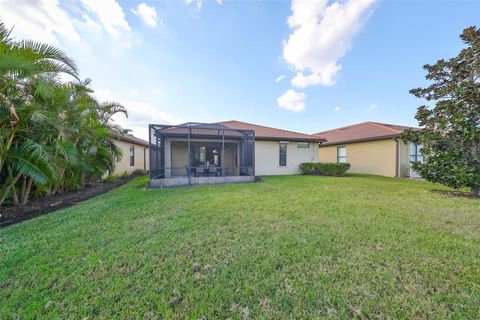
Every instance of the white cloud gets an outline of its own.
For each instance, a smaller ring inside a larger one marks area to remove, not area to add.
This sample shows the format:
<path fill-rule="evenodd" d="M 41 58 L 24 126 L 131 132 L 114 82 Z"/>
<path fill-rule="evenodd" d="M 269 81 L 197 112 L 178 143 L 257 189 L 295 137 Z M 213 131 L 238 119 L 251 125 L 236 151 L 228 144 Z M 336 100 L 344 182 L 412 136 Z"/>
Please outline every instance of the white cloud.
<path fill-rule="evenodd" d="M 298 112 L 303 110 L 305 106 L 305 102 L 304 102 L 306 95 L 303 93 L 297 92 L 292 89 L 287 90 L 282 96 L 280 96 L 277 100 L 278 105 L 282 108 L 293 111 Z"/>
<path fill-rule="evenodd" d="M 121 6 L 114 0 L 80 0 L 84 7 L 89 11 L 95 14 L 100 22 L 109 34 L 115 38 L 117 38 L 123 33 L 121 32 L 130 31 L 131 29 L 128 23 L 125 19 L 125 14 Z"/>
<path fill-rule="evenodd" d="M 342 68 L 338 61 L 350 49 L 353 38 L 359 32 L 369 16 L 369 10 L 376 0 L 349 0 L 342 2 L 335 2 L 329 5 L 327 0 L 313 0 L 309 1 L 299 0 L 293 0 L 291 8 L 292 13 L 288 20 L 288 24 L 293 31 L 283 46 L 283 57 L 297 72 L 291 83 L 296 87 L 301 88 L 312 85 L 331 85 L 335 83 L 337 74 Z"/>
<path fill-rule="evenodd" d="M 55 0 L 23 1 L 0 1 L 0 16 L 4 23 L 9 27 L 14 27 L 13 35 L 21 39 L 26 38 L 42 42 L 50 43 L 58 45 L 60 39 L 75 43 L 81 43 L 85 44 L 87 39 L 81 40 L 82 28 L 87 28 L 95 30 L 100 30 L 103 28 L 111 35 L 117 39 L 123 31 L 131 31 L 130 27 L 125 19 L 125 15 L 121 6 L 114 0 L 80 0 L 80 2 L 67 2 Z"/>
<path fill-rule="evenodd" d="M 364 110 L 367 112 L 371 112 L 377 109 L 379 109 L 379 106 L 375 104 L 373 104 L 366 109 Z"/>
<path fill-rule="evenodd" d="M 202 6 L 203 0 L 185 0 L 185 1 L 187 5 L 188 6 L 193 3 L 195 2 L 197 6 L 197 9 L 200 10 L 201 10 Z"/>
<path fill-rule="evenodd" d="M 95 90 L 95 95 L 99 101 L 115 101 L 120 103 L 127 108 L 128 114 L 128 118 L 126 118 L 122 115 L 115 116 L 113 120 L 125 129 L 131 129 L 134 135 L 143 139 L 148 140 L 148 124 L 178 124 L 186 122 L 181 119 L 181 118 L 166 112 L 156 110 L 154 106 L 147 101 L 122 99 L 118 97 L 108 89 L 100 88 Z"/>
<path fill-rule="evenodd" d="M 282 80 L 287 76 L 285 75 L 281 74 L 283 75 L 278 76 L 275 80 L 276 82 L 280 82 Z"/>
<path fill-rule="evenodd" d="M 82 13 L 82 18 L 86 26 L 92 29 L 97 30 L 101 30 L 102 27 L 96 22 L 87 14 L 86 13 Z"/>
<path fill-rule="evenodd" d="M 336 112 L 338 112 L 342 109 L 338 106 L 334 108 L 335 113 Z"/>
<path fill-rule="evenodd" d="M 41 0 L 36 2 L 30 1 L 0 1 L 0 12 L 1 18 L 8 28 L 14 27 L 14 33 L 15 37 L 33 39 L 37 41 L 55 44 L 58 44 L 58 37 L 60 37 L 74 43 L 79 43 L 81 40 L 80 36 L 75 29 L 73 24 L 66 10 L 61 8 L 58 1 Z"/>
<path fill-rule="evenodd" d="M 136 9 L 132 9 L 131 11 L 137 16 L 141 18 L 146 24 L 152 27 L 156 27 L 158 18 L 156 10 L 154 7 L 151 7 L 144 3 L 142 3 L 138 5 Z"/>
<path fill-rule="evenodd" d="M 200 10 L 202 9 L 203 3 L 204 0 L 185 0 L 185 3 L 188 5 L 195 3 L 197 5 L 197 9 Z M 224 4 L 223 3 L 223 0 L 216 0 L 216 3 L 220 5 Z"/>

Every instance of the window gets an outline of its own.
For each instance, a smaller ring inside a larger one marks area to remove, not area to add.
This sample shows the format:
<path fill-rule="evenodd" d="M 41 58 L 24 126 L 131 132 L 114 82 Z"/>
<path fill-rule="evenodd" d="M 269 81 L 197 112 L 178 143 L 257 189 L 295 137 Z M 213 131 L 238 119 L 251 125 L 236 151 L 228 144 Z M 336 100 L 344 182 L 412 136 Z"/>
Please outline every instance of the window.
<path fill-rule="evenodd" d="M 297 148 L 309 148 L 309 142 L 298 142 L 297 144 Z"/>
<path fill-rule="evenodd" d="M 130 158 L 130 166 L 134 166 L 135 164 L 135 148 L 134 146 L 130 146 L 129 152 Z"/>
<path fill-rule="evenodd" d="M 280 143 L 279 146 L 279 166 L 286 166 L 287 164 L 287 143 Z"/>
<path fill-rule="evenodd" d="M 422 147 L 422 146 L 415 143 L 411 143 L 410 146 L 410 162 L 423 162 L 423 156 L 421 151 Z"/>
<path fill-rule="evenodd" d="M 338 147 L 337 148 L 337 162 L 340 163 L 346 163 L 347 161 L 346 151 L 346 147 L 344 146 L 340 146 Z"/>

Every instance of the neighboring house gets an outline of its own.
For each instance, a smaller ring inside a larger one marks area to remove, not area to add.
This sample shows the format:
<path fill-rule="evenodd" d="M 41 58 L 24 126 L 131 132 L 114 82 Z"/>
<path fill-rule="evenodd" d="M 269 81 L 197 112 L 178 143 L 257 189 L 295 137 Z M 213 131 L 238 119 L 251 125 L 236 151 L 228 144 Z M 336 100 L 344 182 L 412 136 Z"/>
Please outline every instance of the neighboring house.
<path fill-rule="evenodd" d="M 317 133 L 313 135 L 327 139 L 327 141 L 321 144 L 319 148 L 319 162 L 347 162 L 351 164 L 351 168 L 348 172 L 359 173 L 363 173 L 387 176 L 392 177 L 420 177 L 411 168 L 410 161 L 424 161 L 421 152 L 421 148 L 415 144 L 405 144 L 400 137 L 404 131 L 410 127 L 405 126 L 388 124 L 373 122 L 366 122 Z"/>
<path fill-rule="evenodd" d="M 245 182 L 253 181 L 255 176 L 268 175 L 282 175 L 299 173 L 299 164 L 303 162 L 318 162 L 318 144 L 326 140 L 320 137 L 233 120 L 222 122 L 205 124 L 201 123 L 188 123 L 176 126 L 172 125 L 150 125 L 150 147 L 151 179 L 156 181 L 150 185 L 161 186 L 208 183 Z"/>
<path fill-rule="evenodd" d="M 134 136 L 130 134 L 118 135 L 120 134 L 112 134 L 112 140 L 117 147 L 121 150 L 122 154 L 122 158 L 115 164 L 114 174 L 122 174 L 126 172 L 129 173 L 133 172 L 135 170 L 143 170 L 147 171 L 149 167 L 148 142 Z"/>

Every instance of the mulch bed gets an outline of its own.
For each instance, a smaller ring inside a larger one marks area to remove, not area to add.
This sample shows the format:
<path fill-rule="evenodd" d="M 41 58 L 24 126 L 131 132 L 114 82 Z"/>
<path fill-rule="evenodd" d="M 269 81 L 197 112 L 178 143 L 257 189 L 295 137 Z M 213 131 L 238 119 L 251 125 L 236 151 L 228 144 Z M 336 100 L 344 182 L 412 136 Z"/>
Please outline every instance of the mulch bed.
<path fill-rule="evenodd" d="M 102 194 L 120 186 L 131 180 L 133 176 L 129 177 L 123 178 L 111 183 L 96 183 L 74 192 L 68 192 L 40 198 L 35 200 L 29 201 L 26 206 L 19 207 L 9 206 L 0 208 L 0 228 L 17 223 L 64 208 L 71 206 L 98 195 Z"/>

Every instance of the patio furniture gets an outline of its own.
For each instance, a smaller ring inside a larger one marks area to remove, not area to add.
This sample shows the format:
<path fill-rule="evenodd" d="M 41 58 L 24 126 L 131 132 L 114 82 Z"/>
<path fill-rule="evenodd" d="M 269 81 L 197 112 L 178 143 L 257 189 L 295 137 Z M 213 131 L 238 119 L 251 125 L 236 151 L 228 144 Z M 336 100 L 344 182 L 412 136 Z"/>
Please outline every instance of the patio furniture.
<path fill-rule="evenodd" d="M 204 166 L 206 167 L 204 167 L 205 177 L 209 177 L 211 174 L 212 173 L 210 169 L 211 167 Z"/>
<path fill-rule="evenodd" d="M 186 173 L 187 171 L 187 176 L 190 176 L 197 177 L 197 172 L 196 168 L 188 168 L 187 164 L 186 166 L 185 164 Z"/>

